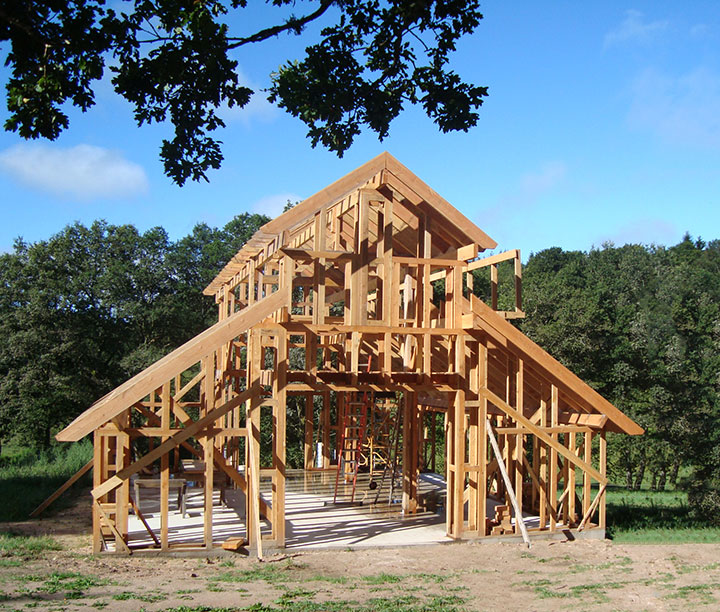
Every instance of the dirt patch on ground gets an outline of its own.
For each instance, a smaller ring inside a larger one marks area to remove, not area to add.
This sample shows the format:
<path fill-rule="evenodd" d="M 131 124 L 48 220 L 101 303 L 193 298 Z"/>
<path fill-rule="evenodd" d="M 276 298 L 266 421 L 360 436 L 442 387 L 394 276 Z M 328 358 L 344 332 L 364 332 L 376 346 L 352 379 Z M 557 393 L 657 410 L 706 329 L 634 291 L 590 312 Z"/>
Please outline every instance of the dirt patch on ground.
<path fill-rule="evenodd" d="M 329 550 L 271 555 L 263 563 L 245 555 L 229 553 L 220 557 L 173 558 L 169 557 L 90 555 L 89 513 L 84 502 L 41 521 L 0 525 L 0 530 L 31 535 L 52 535 L 63 548 L 25 557 L 7 554 L 0 558 L 0 609 L 78 610 L 91 608 L 124 611 L 241 609 L 264 610 L 547 610 L 570 609 L 617 610 L 658 610 L 717 609 L 720 604 L 720 545 L 615 545 L 609 541 L 535 542 L 529 551 L 523 544 L 470 542 L 385 549 Z"/>

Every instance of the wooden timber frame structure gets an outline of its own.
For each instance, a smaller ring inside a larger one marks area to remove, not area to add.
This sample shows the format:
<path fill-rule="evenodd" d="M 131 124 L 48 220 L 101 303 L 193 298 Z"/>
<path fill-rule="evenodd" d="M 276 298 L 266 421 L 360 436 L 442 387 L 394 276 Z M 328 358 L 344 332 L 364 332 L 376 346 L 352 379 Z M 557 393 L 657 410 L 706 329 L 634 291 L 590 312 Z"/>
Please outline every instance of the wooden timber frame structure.
<path fill-rule="evenodd" d="M 105 538 L 114 539 L 116 552 L 128 552 L 128 514 L 133 505 L 129 479 L 153 465 L 159 473 L 161 528 L 155 545 L 168 551 L 169 480 L 180 452 L 203 461 L 205 494 L 204 547 L 213 548 L 213 479 L 226 478 L 246 494 L 246 534 L 252 547 L 285 545 L 286 407 L 290 395 L 305 401 L 305 469 L 337 469 L 338 424 L 348 398 L 359 392 L 395 392 L 402 403 L 402 511 L 411 515 L 423 505 L 417 491 L 425 425 L 441 415 L 445 423 L 447 533 L 451 538 L 485 537 L 497 531 L 487 513 L 489 494 L 504 503 L 514 494 L 517 504 L 513 517 L 528 511 L 540 517 L 535 532 L 605 527 L 606 435 L 608 431 L 640 434 L 641 428 L 514 327 L 507 319 L 523 316 L 520 301 L 520 262 L 518 250 L 482 258 L 479 254 L 497 243 L 386 152 L 261 227 L 204 291 L 218 303 L 219 321 L 94 404 L 56 436 L 59 441 L 76 441 L 89 434 L 94 435 L 93 538 L 95 552 L 102 550 Z M 515 273 L 516 309 L 508 312 L 497 311 L 497 264 L 512 259 Z M 490 266 L 492 294 L 489 306 L 472 294 L 472 270 Z M 261 464 L 261 427 L 270 427 L 271 451 Z M 506 521 L 503 533 L 518 532 L 523 520 Z M 260 480 L 271 481 L 270 493 L 260 495 Z M 321 457 L 316 457 L 314 440 L 323 441 Z M 316 427 L 313 412 L 319 402 L 322 410 Z M 290 352 L 303 355 L 291 369 Z M 488 440 L 497 441 L 499 453 L 493 451 Z"/>

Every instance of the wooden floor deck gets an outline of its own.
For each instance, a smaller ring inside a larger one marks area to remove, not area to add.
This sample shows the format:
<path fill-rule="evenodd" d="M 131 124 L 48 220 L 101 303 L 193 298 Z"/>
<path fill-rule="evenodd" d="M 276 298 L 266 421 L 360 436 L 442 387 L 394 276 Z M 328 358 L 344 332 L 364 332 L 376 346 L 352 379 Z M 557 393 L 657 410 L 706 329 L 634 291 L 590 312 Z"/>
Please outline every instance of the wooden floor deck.
<path fill-rule="evenodd" d="M 403 517 L 400 507 L 400 484 L 397 480 L 393 500 L 389 500 L 390 478 L 380 488 L 370 489 L 370 475 L 359 474 L 355 499 L 363 505 L 353 506 L 345 504 L 333 505 L 335 471 L 317 471 L 289 470 L 287 477 L 286 502 L 286 549 L 310 548 L 393 546 L 428 544 L 452 541 L 446 534 L 444 503 L 445 480 L 437 474 L 421 474 L 419 483 L 420 495 L 430 495 L 439 504 L 436 512 L 427 511 Z M 202 546 L 204 494 L 203 488 L 188 486 L 186 504 L 187 515 L 183 518 L 172 497 L 169 515 L 169 542 L 172 549 L 195 548 Z M 220 491 L 214 491 L 213 524 L 213 542 L 217 545 L 230 538 L 245 537 L 245 496 L 240 490 L 227 490 L 225 504 L 220 504 Z M 160 535 L 159 490 L 143 491 L 141 510 L 152 530 Z M 138 518 L 132 514 L 129 518 L 129 544 L 132 549 L 151 547 L 152 540 Z M 526 523 L 529 528 L 537 525 L 537 517 L 527 516 Z M 496 502 L 488 499 L 488 516 L 493 516 Z M 270 481 L 261 483 L 264 495 L 269 493 Z"/>

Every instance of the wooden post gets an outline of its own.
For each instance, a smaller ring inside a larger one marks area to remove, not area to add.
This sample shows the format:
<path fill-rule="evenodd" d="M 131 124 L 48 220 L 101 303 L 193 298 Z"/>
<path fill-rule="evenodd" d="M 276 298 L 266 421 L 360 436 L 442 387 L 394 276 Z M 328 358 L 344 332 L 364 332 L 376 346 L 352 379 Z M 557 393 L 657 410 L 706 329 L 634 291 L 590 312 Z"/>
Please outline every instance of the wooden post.
<path fill-rule="evenodd" d="M 415 393 L 407 392 L 404 398 L 402 463 L 403 467 L 403 486 L 402 509 L 404 514 L 414 514 L 417 510 L 418 449 L 416 444 L 417 434 L 417 398 Z"/>
<path fill-rule="evenodd" d="M 322 393 L 321 427 L 323 448 L 323 469 L 329 469 L 331 465 L 332 454 L 332 450 L 330 442 L 330 432 L 331 428 L 330 423 L 330 391 L 325 389 Z M 336 439 L 336 445 L 338 442 L 337 437 Z M 339 455 L 339 449 L 337 449 Z"/>
<path fill-rule="evenodd" d="M 391 199 L 387 199 L 384 204 L 383 223 L 384 224 L 382 246 L 383 251 L 382 256 L 383 261 L 382 276 L 382 319 L 385 325 L 392 325 L 392 319 L 391 314 L 394 301 L 392 281 L 393 279 L 393 203 Z"/>
<path fill-rule="evenodd" d="M 524 435 L 521 433 L 516 435 L 514 464 L 515 468 L 515 491 L 518 507 L 518 511 L 522 517 L 523 505 L 523 463 L 522 459 L 524 455 Z M 522 359 L 518 359 L 516 375 L 516 408 L 518 412 L 523 413 L 524 401 L 524 364 Z M 519 521 L 516 521 L 515 529 L 517 534 L 519 526 Z"/>
<path fill-rule="evenodd" d="M 516 257 L 514 260 L 514 270 L 515 292 L 515 312 L 522 312 L 522 267 L 519 250 L 517 252 Z"/>
<path fill-rule="evenodd" d="M 275 542 L 278 547 L 284 547 L 285 541 L 285 496 L 286 474 L 286 436 L 287 394 L 286 390 L 287 376 L 288 339 L 286 331 L 282 328 L 276 337 L 277 345 L 277 359 L 273 392 L 273 396 L 276 401 L 273 408 L 276 425 L 275 435 L 273 439 L 273 451 L 276 474 L 274 497 L 272 506 L 274 515 L 273 520 L 273 526 L 275 534 Z"/>
<path fill-rule="evenodd" d="M 96 429 L 93 435 L 94 444 L 93 449 L 93 488 L 96 488 L 102 484 L 103 480 L 103 454 L 104 438 Z M 93 521 L 92 536 L 93 554 L 100 554 L 103 544 L 103 539 L 101 531 L 101 517 L 96 503 L 92 503 L 92 515 Z"/>
<path fill-rule="evenodd" d="M 558 483 L 557 479 L 558 471 L 557 451 L 551 447 L 550 450 L 550 463 L 549 486 L 550 505 L 555 513 L 555 518 L 550 517 L 550 530 L 555 532 L 557 521 L 557 493 Z M 551 427 L 555 428 L 558 424 L 559 398 L 558 393 L 558 388 L 553 384 L 551 387 Z M 558 433 L 552 433 L 551 438 L 556 442 L 558 438 Z"/>
<path fill-rule="evenodd" d="M 464 468 L 465 462 L 465 392 L 462 388 L 451 394 L 452 402 L 447 415 L 451 415 L 449 448 L 448 459 L 449 476 L 448 483 L 448 518 L 449 528 L 448 535 L 457 539 L 462 536 L 464 524 L 464 502 L 463 498 L 464 490 L 465 472 Z"/>
<path fill-rule="evenodd" d="M 607 462 L 607 444 L 605 431 L 604 430 L 599 433 L 599 469 L 602 476 L 605 477 L 607 468 L 606 464 Z M 606 492 L 603 490 L 599 503 L 599 528 L 604 531 L 606 528 Z"/>
<path fill-rule="evenodd" d="M 568 485 L 569 490 L 568 503 L 567 502 L 569 521 L 572 523 L 576 523 L 576 473 L 576 467 L 568 462 Z M 569 440 L 568 451 L 574 454 L 577 454 L 576 438 L 576 432 L 571 432 L 568 434 Z"/>
<path fill-rule="evenodd" d="M 486 529 L 487 481 L 487 436 L 485 430 L 487 426 L 487 397 L 482 395 L 479 403 L 478 412 L 478 424 L 482 428 L 478 435 L 478 463 L 479 467 L 478 476 L 479 485 L 478 490 L 478 496 L 479 496 L 477 509 L 479 528 L 481 537 L 487 535 Z M 482 342 L 478 345 L 479 353 L 480 385 L 483 389 L 488 387 L 488 353 L 486 344 Z"/>
<path fill-rule="evenodd" d="M 212 436 L 206 434 L 202 441 L 205 467 L 204 484 L 204 518 L 203 541 L 206 549 L 211 549 L 213 545 L 213 499 L 214 449 L 214 440 Z M 214 408 L 215 386 L 215 355 L 212 353 L 202 360 L 205 376 L 203 380 L 204 396 L 204 409 L 206 414 Z"/>
<path fill-rule="evenodd" d="M 539 524 L 541 529 L 545 529 L 547 524 L 548 516 L 547 510 L 549 490 L 548 474 L 549 470 L 548 459 L 548 446 L 540 441 L 535 437 L 539 447 L 539 461 L 540 479 L 541 487 L 539 493 Z M 546 386 L 541 384 L 540 415 L 540 424 L 542 428 L 546 428 L 548 419 L 548 409 L 546 397 Z"/>
<path fill-rule="evenodd" d="M 590 509 L 592 491 L 591 490 L 591 475 L 587 472 L 583 472 L 583 515 L 587 514 L 589 507 Z M 592 442 L 593 434 L 589 431 L 584 434 L 584 458 L 586 463 L 590 466 L 592 459 Z"/>
<path fill-rule="evenodd" d="M 325 300 L 326 296 L 325 277 L 325 258 L 317 258 L 314 263 L 313 310 L 313 322 L 316 324 L 324 324 L 325 320 Z M 324 206 L 315 216 L 314 233 L 314 246 L 316 251 L 324 251 L 326 246 L 327 209 Z"/>
<path fill-rule="evenodd" d="M 164 453 L 161 458 L 160 506 L 161 518 L 161 548 L 164 552 L 168 550 L 169 497 L 169 479 L 170 475 L 169 464 L 169 453 Z M 166 431 L 170 429 L 171 411 L 170 381 L 164 383 L 160 391 L 161 395 L 161 428 Z M 168 435 L 161 438 L 162 442 L 167 441 Z"/>
<path fill-rule="evenodd" d="M 246 464 L 247 474 L 247 508 L 246 513 L 248 525 L 247 529 L 248 539 L 251 546 L 255 546 L 258 552 L 258 556 L 262 557 L 261 520 L 259 508 L 260 493 L 259 489 L 260 455 L 260 444 L 261 406 L 260 387 L 262 360 L 262 341 L 260 333 L 256 330 L 251 330 L 248 334 L 248 353 L 251 359 L 249 366 L 250 378 L 252 387 L 258 390 L 258 394 L 251 397 L 248 403 L 248 415 L 246 419 L 248 459 Z"/>
<path fill-rule="evenodd" d="M 491 278 L 490 282 L 491 286 L 491 306 L 493 310 L 498 310 L 498 271 L 497 264 L 492 264 L 490 267 L 490 272 Z"/>
<path fill-rule="evenodd" d="M 304 466 L 306 470 L 314 468 L 314 411 L 313 398 L 314 396 L 312 392 L 308 392 L 300 396 L 305 398 L 305 425 L 304 448 Z"/>

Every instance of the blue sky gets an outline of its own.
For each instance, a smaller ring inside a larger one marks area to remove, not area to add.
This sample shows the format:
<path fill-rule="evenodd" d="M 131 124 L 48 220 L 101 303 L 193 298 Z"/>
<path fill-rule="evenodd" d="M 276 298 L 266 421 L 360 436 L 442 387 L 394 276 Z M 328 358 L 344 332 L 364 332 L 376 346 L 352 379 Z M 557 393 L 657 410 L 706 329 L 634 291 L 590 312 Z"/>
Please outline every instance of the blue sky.
<path fill-rule="evenodd" d="M 524 257 L 551 246 L 584 250 L 606 243 L 675 244 L 686 231 L 706 239 L 720 238 L 720 13 L 717 2 L 503 2 L 492 0 L 481 5 L 485 18 L 474 35 L 462 40 L 452 64 L 466 80 L 490 87 L 478 126 L 467 133 L 441 134 L 420 109 L 410 109 L 392 124 L 390 137 L 380 143 L 372 133 L 363 134 L 341 160 L 321 148 L 311 149 L 303 124 L 257 97 L 243 111 L 229 113 L 223 134 L 225 161 L 222 169 L 209 174 L 210 182 L 177 188 L 163 175 L 157 152 L 166 126 L 136 127 L 129 106 L 113 94 L 107 81 L 100 84 L 96 105 L 88 114 L 72 113 L 70 129 L 55 142 L 25 142 L 14 134 L 0 132 L 0 250 L 9 251 L 16 236 L 32 241 L 48 238 L 69 223 L 103 218 L 112 223 L 132 223 L 142 230 L 161 224 L 175 239 L 187 234 L 198 221 L 220 226 L 242 211 L 278 215 L 285 201 L 305 198 L 386 149 L 500 243 L 497 250 L 520 248 Z M 268 85 L 268 74 L 285 60 L 295 57 L 307 41 L 287 36 L 238 53 L 245 82 L 258 87 Z"/>

